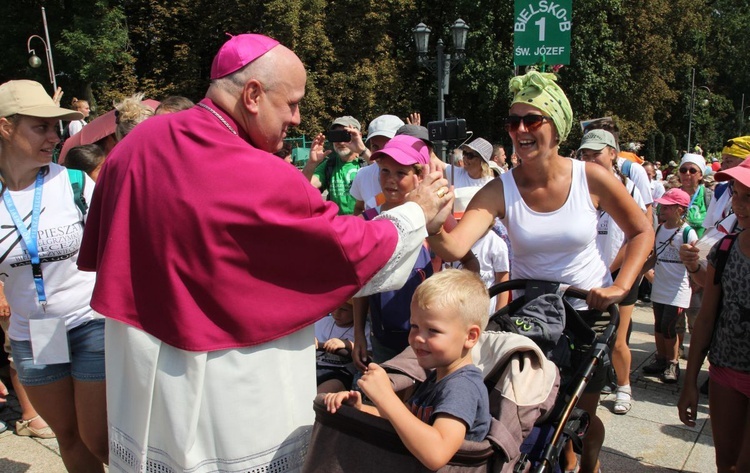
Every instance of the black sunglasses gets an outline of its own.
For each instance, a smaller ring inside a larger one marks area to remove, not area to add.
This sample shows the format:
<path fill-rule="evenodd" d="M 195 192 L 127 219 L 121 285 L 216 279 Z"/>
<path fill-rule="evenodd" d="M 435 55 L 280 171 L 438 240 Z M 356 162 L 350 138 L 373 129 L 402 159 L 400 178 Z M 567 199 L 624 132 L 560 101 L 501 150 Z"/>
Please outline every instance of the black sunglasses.
<path fill-rule="evenodd" d="M 466 159 L 476 159 L 481 158 L 481 156 L 474 152 L 465 150 L 463 152 L 463 158 Z"/>
<path fill-rule="evenodd" d="M 529 131 L 535 131 L 541 127 L 545 120 L 550 121 L 553 119 L 548 116 L 532 114 L 520 116 L 511 115 L 505 119 L 505 127 L 506 131 L 513 132 L 517 131 L 522 121 L 525 128 Z"/>
<path fill-rule="evenodd" d="M 684 167 L 679 169 L 679 172 L 682 174 L 690 173 L 691 174 L 695 174 L 700 171 L 694 168 L 686 168 Z"/>

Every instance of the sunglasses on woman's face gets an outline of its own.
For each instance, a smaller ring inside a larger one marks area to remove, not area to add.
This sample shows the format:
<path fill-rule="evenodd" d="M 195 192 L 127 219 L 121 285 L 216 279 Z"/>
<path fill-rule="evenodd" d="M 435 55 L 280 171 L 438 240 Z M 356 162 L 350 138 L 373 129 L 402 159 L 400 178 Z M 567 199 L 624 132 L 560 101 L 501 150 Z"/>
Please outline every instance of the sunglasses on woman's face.
<path fill-rule="evenodd" d="M 681 174 L 685 174 L 689 173 L 691 174 L 695 174 L 699 171 L 698 170 L 694 168 L 690 168 L 682 167 L 684 168 L 680 168 L 679 171 Z"/>
<path fill-rule="evenodd" d="M 473 152 L 469 151 L 463 151 L 463 158 L 466 159 L 477 159 L 481 157 L 477 154 Z"/>
<path fill-rule="evenodd" d="M 523 116 L 519 116 L 511 115 L 505 119 L 505 129 L 509 132 L 513 132 L 517 131 L 522 121 L 527 131 L 533 131 L 537 130 L 541 127 L 545 120 L 551 120 L 551 117 L 542 115 L 530 114 Z"/>

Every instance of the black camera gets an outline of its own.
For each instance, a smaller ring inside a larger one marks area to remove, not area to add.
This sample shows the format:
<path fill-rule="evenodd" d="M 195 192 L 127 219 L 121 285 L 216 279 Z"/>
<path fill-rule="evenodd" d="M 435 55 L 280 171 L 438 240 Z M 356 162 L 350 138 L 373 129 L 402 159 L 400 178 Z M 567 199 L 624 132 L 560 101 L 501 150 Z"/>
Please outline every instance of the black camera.
<path fill-rule="evenodd" d="M 429 137 L 431 141 L 451 141 L 464 140 L 467 138 L 466 125 L 466 120 L 458 118 L 449 118 L 444 120 L 429 122 L 427 126 Z"/>
<path fill-rule="evenodd" d="M 350 132 L 344 129 L 336 129 L 332 130 L 324 131 L 327 141 L 332 142 L 351 142 L 351 136 Z"/>

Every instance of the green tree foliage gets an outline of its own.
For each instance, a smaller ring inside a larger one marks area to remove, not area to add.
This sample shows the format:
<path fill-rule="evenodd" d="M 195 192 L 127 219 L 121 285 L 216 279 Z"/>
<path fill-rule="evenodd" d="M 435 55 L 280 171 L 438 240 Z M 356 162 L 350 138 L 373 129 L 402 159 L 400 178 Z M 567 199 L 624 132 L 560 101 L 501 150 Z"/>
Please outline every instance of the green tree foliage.
<path fill-rule="evenodd" d="M 714 94 L 718 94 L 730 101 L 735 114 L 717 123 L 717 128 L 721 130 L 725 138 L 737 136 L 747 131 L 740 132 L 740 108 L 742 104 L 742 95 L 745 94 L 745 107 L 750 99 L 750 78 L 747 73 L 747 65 L 750 60 L 750 37 L 747 33 L 747 26 L 750 19 L 750 11 L 746 0 L 717 0 L 712 2 L 711 19 L 711 41 L 707 43 L 708 53 L 705 58 L 713 73 L 708 84 Z"/>
<path fill-rule="evenodd" d="M 466 118 L 474 135 L 510 144 L 502 125 L 509 108 L 508 79 L 517 72 L 513 66 L 513 1 L 501 0 L 129 0 L 58 1 L 20 0 L 0 18 L 0 41 L 7 47 L 0 61 L 0 80 L 31 78 L 47 84 L 45 68 L 31 69 L 27 64 L 26 39 L 32 34 L 43 34 L 39 7 L 46 4 L 58 81 L 67 93 L 63 105 L 74 95 L 97 99 L 105 111 L 114 99 L 139 90 L 156 99 L 175 94 L 201 99 L 208 85 L 212 58 L 229 33 L 260 32 L 275 37 L 298 53 L 308 69 L 307 95 L 302 104 L 303 122 L 297 131 L 311 135 L 325 128 L 333 117 L 349 113 L 365 124 L 384 112 L 404 116 L 413 111 L 422 112 L 424 122 L 436 119 L 437 85 L 435 73 L 418 65 L 411 30 L 420 21 L 433 28 L 429 56 L 434 57 L 436 40 L 442 37 L 448 53 L 453 53 L 449 26 L 460 17 L 470 26 L 465 62 L 453 70 L 445 105 L 446 115 Z M 576 121 L 610 115 L 619 122 L 622 142 L 644 142 L 655 133 L 653 157 L 663 156 L 686 146 L 691 104 L 691 70 L 695 69 L 696 100 L 691 127 L 691 145 L 700 140 L 707 152 L 717 151 L 724 139 L 737 135 L 743 118 L 739 110 L 743 92 L 750 94 L 750 81 L 744 66 L 750 62 L 750 36 L 746 32 L 750 17 L 746 0 L 574 0 L 571 63 L 558 71 L 559 81 L 571 101 Z M 575 147 L 582 134 L 577 125 L 564 145 L 563 153 Z M 666 140 L 661 151 L 658 134 L 672 135 L 675 145 Z M 39 54 L 42 43 L 34 43 Z"/>
<path fill-rule="evenodd" d="M 674 135 L 670 133 L 666 133 L 664 140 L 664 149 L 661 158 L 661 163 L 668 163 L 668 162 L 676 159 L 677 155 L 677 145 L 676 140 Z"/>
<path fill-rule="evenodd" d="M 508 91 L 508 81 L 513 76 L 512 31 L 514 7 L 512 2 L 500 1 L 460 1 L 454 7 L 437 11 L 430 8 L 433 2 L 426 2 L 420 7 L 424 17 L 419 19 L 433 28 L 432 49 L 437 38 L 442 38 L 449 50 L 453 46 L 449 27 L 458 17 L 467 22 L 470 28 L 467 41 L 465 62 L 456 68 L 451 76 L 450 93 L 446 98 L 446 117 L 456 116 L 466 118 L 475 134 L 491 141 L 511 144 L 503 128 L 504 120 L 508 113 L 511 98 Z M 428 110 L 427 116 L 436 120 L 436 107 L 437 79 L 435 74 L 430 74 L 427 81 L 431 84 L 428 102 L 423 104 L 423 110 Z"/>
<path fill-rule="evenodd" d="M 412 110 L 412 89 L 406 80 L 415 70 L 413 59 L 405 49 L 408 45 L 404 18 L 412 16 L 413 8 L 410 1 L 404 0 L 367 1 L 343 0 L 336 2 L 325 2 L 324 14 L 314 20 L 323 27 L 308 33 L 306 44 L 299 52 L 301 59 L 307 64 L 310 76 L 310 88 L 315 88 L 315 96 L 321 106 L 306 117 L 303 131 L 315 132 L 324 130 L 333 118 L 340 115 L 353 115 L 366 126 L 369 121 L 382 114 L 395 114 L 403 117 Z M 324 56 L 317 50 L 324 44 Z M 304 111 L 311 111 L 307 103 Z"/>
<path fill-rule="evenodd" d="M 137 86 L 132 67 L 135 61 L 128 48 L 128 34 L 125 15 L 121 7 L 105 0 L 98 0 L 87 4 L 73 3 L 70 12 L 72 19 L 69 26 L 61 31 L 61 38 L 55 45 L 65 61 L 70 79 L 75 84 L 84 85 L 85 92 L 81 94 L 95 104 L 96 100 L 91 93 L 92 84 L 96 84 L 98 91 L 97 97 L 106 104 L 122 96 L 124 92 L 133 92 Z"/>
<path fill-rule="evenodd" d="M 646 140 L 645 145 L 641 151 L 640 155 L 649 161 L 653 161 L 655 154 L 655 138 L 653 134 L 650 134 Z"/>
<path fill-rule="evenodd" d="M 648 158 L 652 162 L 659 159 L 663 156 L 664 152 L 665 136 L 660 130 L 656 129 L 653 133 L 654 149 L 654 154 Z"/>
<path fill-rule="evenodd" d="M 616 108 L 615 98 L 626 91 L 626 70 L 622 67 L 625 55 L 625 47 L 620 38 L 624 21 L 622 0 L 593 1 L 589 0 L 574 1 L 572 49 L 571 65 L 562 69 L 560 73 L 562 86 L 567 92 L 577 120 L 583 120 L 607 116 L 611 116 L 617 120 L 621 132 L 620 141 L 625 142 L 631 140 L 628 130 L 628 123 L 619 116 L 622 112 Z M 580 140 L 582 133 L 580 127 L 574 127 L 568 141 L 574 144 Z"/>

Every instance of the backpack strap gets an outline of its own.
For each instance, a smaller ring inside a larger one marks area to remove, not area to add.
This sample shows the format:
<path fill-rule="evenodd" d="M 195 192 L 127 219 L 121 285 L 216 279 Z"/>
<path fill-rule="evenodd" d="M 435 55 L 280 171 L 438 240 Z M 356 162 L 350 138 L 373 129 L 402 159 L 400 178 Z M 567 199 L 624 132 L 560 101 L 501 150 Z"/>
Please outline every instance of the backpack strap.
<path fill-rule="evenodd" d="M 71 135 L 70 134 L 69 126 L 70 128 L 70 124 L 69 122 L 67 126 L 65 126 L 61 140 L 63 144 Z"/>
<path fill-rule="evenodd" d="M 663 225 L 663 223 L 659 223 L 655 231 L 654 246 L 654 253 L 656 253 L 656 237 L 657 237 L 659 232 Z"/>
<path fill-rule="evenodd" d="M 727 262 L 731 248 L 736 240 L 739 233 L 732 233 L 723 237 L 720 241 L 717 249 L 716 258 L 716 263 L 713 284 L 718 286 L 721 282 L 721 277 Z"/>
<path fill-rule="evenodd" d="M 683 230 L 683 242 L 684 244 L 688 244 L 689 234 L 692 229 L 693 228 L 688 225 Z"/>
<path fill-rule="evenodd" d="M 704 206 L 707 210 L 709 206 L 713 196 L 713 192 L 707 187 L 701 183 L 701 187 L 703 188 L 703 192 Z"/>
<path fill-rule="evenodd" d="M 74 202 L 84 217 L 86 215 L 88 207 L 84 194 L 85 184 L 85 177 L 83 171 L 80 170 L 67 168 L 69 178 L 74 195 Z"/>

